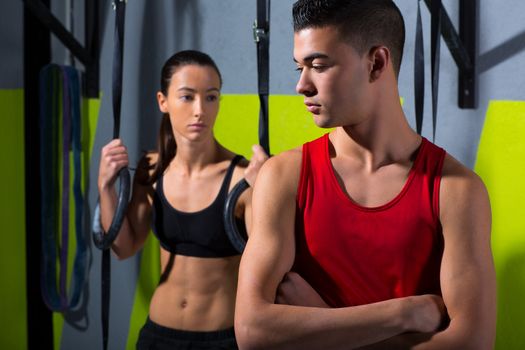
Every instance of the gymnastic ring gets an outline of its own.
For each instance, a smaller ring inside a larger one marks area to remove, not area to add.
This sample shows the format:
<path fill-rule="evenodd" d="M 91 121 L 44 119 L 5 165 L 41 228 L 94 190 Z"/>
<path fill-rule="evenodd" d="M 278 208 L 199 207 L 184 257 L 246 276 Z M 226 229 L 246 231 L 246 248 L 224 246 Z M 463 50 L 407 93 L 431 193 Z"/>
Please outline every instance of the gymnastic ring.
<path fill-rule="evenodd" d="M 95 210 L 92 228 L 93 236 L 93 241 L 96 247 L 102 250 L 109 249 L 116 238 L 122 225 L 126 212 L 129 200 L 130 190 L 130 174 L 128 168 L 126 167 L 120 170 L 118 174 L 119 182 L 119 189 L 117 205 L 110 227 L 107 233 L 103 230 L 101 223 L 101 216 L 99 199 L 97 203 Z"/>
<path fill-rule="evenodd" d="M 238 200 L 241 194 L 250 187 L 249 183 L 244 179 L 242 179 L 236 184 L 232 190 L 228 195 L 226 200 L 225 205 L 223 216 L 225 229 L 226 233 L 232 244 L 237 251 L 242 254 L 246 245 L 248 237 L 240 233 L 240 232 L 236 224 L 235 215 L 235 208 Z"/>

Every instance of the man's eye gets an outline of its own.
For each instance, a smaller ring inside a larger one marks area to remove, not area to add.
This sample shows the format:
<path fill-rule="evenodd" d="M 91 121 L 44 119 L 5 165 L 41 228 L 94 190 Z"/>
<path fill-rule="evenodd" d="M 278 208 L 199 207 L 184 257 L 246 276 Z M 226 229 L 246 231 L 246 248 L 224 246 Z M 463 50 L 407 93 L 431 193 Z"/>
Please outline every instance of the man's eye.
<path fill-rule="evenodd" d="M 321 72 L 327 69 L 329 67 L 322 65 L 316 65 L 312 67 L 315 71 L 320 72 Z"/>

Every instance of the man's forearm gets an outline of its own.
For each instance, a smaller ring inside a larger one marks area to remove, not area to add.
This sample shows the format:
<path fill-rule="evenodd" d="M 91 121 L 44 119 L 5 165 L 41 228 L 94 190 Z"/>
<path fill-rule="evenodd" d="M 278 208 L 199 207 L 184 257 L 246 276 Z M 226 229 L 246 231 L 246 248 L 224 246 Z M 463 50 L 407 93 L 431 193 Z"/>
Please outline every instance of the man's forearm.
<path fill-rule="evenodd" d="M 341 349 L 339 348 L 351 349 L 379 342 L 405 332 L 411 328 L 410 319 L 404 309 L 410 301 L 397 299 L 359 306 L 344 308 L 320 308 L 273 304 L 261 302 L 243 311 L 238 311 L 236 318 L 236 331 L 240 349 L 321 349 Z"/>
<path fill-rule="evenodd" d="M 358 349 L 361 350 L 382 350 L 386 349 L 393 350 L 398 350 L 413 349 L 414 346 L 422 344 L 428 342 L 435 335 L 435 331 L 431 333 L 407 333 L 398 335 L 380 342 L 365 346 Z"/>
<path fill-rule="evenodd" d="M 474 331 L 475 326 L 452 322 L 446 329 L 438 332 L 418 333 L 409 333 L 401 334 L 377 343 L 362 347 L 361 350 L 379 350 L 383 349 L 396 350 L 412 349 L 415 350 L 426 350 L 455 349 L 462 350 L 466 349 L 481 350 L 488 350 L 493 349 L 494 345 L 492 341 L 481 331 L 481 326 L 478 331 Z"/>

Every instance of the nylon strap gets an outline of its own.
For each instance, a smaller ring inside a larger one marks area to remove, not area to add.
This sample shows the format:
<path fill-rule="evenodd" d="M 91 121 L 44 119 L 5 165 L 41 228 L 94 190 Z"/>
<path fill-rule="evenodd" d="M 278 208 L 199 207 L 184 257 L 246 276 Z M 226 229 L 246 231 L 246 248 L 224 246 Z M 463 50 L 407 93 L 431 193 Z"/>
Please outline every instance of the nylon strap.
<path fill-rule="evenodd" d="M 116 0 L 112 3 L 115 10 L 115 25 L 114 40 L 115 46 L 113 59 L 112 86 L 113 118 L 114 118 L 113 139 L 119 138 L 120 126 L 121 108 L 122 86 L 123 56 L 124 31 L 125 17 L 125 8 L 126 2 L 123 0 Z M 108 345 L 109 329 L 111 277 L 110 278 L 111 266 L 110 247 L 102 250 L 101 279 L 101 292 L 102 296 L 101 311 L 102 324 L 103 344 L 103 349 L 107 350 Z M 120 171 L 127 171 L 127 169 L 123 169 Z"/>
<path fill-rule="evenodd" d="M 269 113 L 268 109 L 269 89 L 269 54 L 270 0 L 257 0 L 257 19 L 254 25 L 254 40 L 256 41 L 257 51 L 258 91 L 260 103 L 259 124 L 259 143 L 268 154 L 270 154 L 269 139 Z"/>
<path fill-rule="evenodd" d="M 114 120 L 113 139 L 119 138 L 120 127 L 121 109 L 122 86 L 123 54 L 124 33 L 125 13 L 125 0 L 115 0 L 113 4 L 116 12 L 115 19 L 115 26 L 114 39 L 115 47 L 113 59 L 112 76 L 112 91 L 113 113 Z"/>
<path fill-rule="evenodd" d="M 102 260 L 101 283 L 101 291 L 102 295 L 101 312 L 102 329 L 103 339 L 103 349 L 106 350 L 107 349 L 109 333 L 109 319 L 110 285 L 110 272 L 111 264 L 110 253 L 110 249 L 106 249 L 102 251 Z"/>
<path fill-rule="evenodd" d="M 424 72 L 425 66 L 424 49 L 420 3 L 420 0 L 417 0 L 417 10 L 416 33 L 415 42 L 414 65 L 414 86 L 415 106 L 416 128 L 417 133 L 421 136 L 423 123 L 424 109 L 424 99 L 425 79 Z"/>
<path fill-rule="evenodd" d="M 441 16 L 442 0 L 431 0 L 431 55 L 432 101 L 432 111 L 433 133 L 433 141 L 435 141 L 437 119 L 438 99 L 439 78 L 440 62 L 440 48 Z"/>
<path fill-rule="evenodd" d="M 269 112 L 268 108 L 269 90 L 269 38 L 270 16 L 270 0 L 257 0 L 257 15 L 256 20 L 253 26 L 253 34 L 257 49 L 257 57 L 258 91 L 260 103 L 259 124 L 259 143 L 268 155 L 270 155 L 269 138 Z M 237 202 L 240 196 L 250 185 L 243 179 L 237 183 L 227 196 L 223 216 L 225 228 L 227 234 L 233 246 L 242 254 L 246 243 L 246 237 L 242 235 L 237 227 L 235 217 L 234 210 Z"/>

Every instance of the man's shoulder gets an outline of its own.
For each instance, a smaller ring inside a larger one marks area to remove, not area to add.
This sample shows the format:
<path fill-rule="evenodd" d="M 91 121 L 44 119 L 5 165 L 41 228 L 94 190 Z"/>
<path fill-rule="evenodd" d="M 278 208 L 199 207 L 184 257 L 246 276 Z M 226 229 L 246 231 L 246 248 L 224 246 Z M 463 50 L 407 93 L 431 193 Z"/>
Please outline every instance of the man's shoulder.
<path fill-rule="evenodd" d="M 277 164 L 274 166 L 283 166 L 296 164 L 300 164 L 302 160 L 302 156 L 303 148 L 304 147 L 300 146 L 283 152 L 271 158 Z"/>
<path fill-rule="evenodd" d="M 302 145 L 292 149 L 283 152 L 272 158 L 275 165 L 272 166 L 286 166 L 286 164 L 291 165 L 300 165 L 302 161 L 303 157 L 303 152 L 306 146 L 306 152 L 309 153 L 311 152 L 312 148 L 324 148 L 324 143 L 327 140 L 328 134 L 323 135 L 310 141 L 306 142 Z"/>
<path fill-rule="evenodd" d="M 488 193 L 482 179 L 473 171 L 449 154 L 447 153 L 444 160 L 442 170 L 440 195 L 441 211 L 449 209 L 453 210 L 462 206 L 474 206 L 488 202 Z"/>
<path fill-rule="evenodd" d="M 268 159 L 263 165 L 258 176 L 258 185 L 259 183 L 259 177 L 263 179 L 262 182 L 273 187 L 288 188 L 296 189 L 299 179 L 302 161 L 302 147 L 298 147 L 293 149 L 285 151 Z"/>
<path fill-rule="evenodd" d="M 449 154 L 447 152 L 443 161 L 442 176 L 442 180 L 448 183 L 453 186 L 457 186 L 469 184 L 474 185 L 483 185 L 483 182 L 479 176 L 473 171 Z"/>

